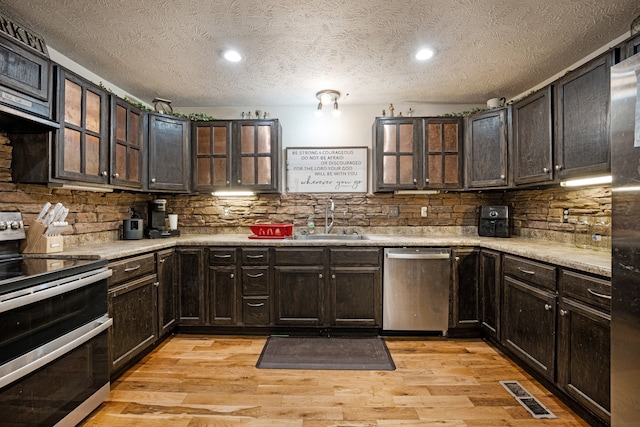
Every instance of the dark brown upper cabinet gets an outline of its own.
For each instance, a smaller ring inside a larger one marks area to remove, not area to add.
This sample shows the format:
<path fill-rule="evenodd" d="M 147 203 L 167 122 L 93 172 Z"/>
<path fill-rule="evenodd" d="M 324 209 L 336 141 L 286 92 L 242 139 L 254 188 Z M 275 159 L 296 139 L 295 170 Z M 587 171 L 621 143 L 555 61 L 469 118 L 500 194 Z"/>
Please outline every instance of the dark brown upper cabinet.
<path fill-rule="evenodd" d="M 508 184 L 508 131 L 509 107 L 485 111 L 468 117 L 466 123 L 465 154 L 466 176 L 466 185 L 469 189 L 492 188 L 505 188 Z"/>
<path fill-rule="evenodd" d="M 610 122 L 610 71 L 613 53 L 607 52 L 557 80 L 553 85 L 555 107 L 554 111 L 555 123 L 554 129 L 555 159 L 554 168 L 557 180 L 610 172 L 610 138 L 609 134 Z"/>
<path fill-rule="evenodd" d="M 462 188 L 462 118 L 433 118 L 377 118 L 374 124 L 374 192 L 387 192 L 401 190 L 456 189 Z"/>
<path fill-rule="evenodd" d="M 463 159 L 462 155 L 463 139 L 463 118 L 426 118 L 424 126 L 425 130 L 424 157 L 424 189 L 459 189 L 463 187 Z"/>
<path fill-rule="evenodd" d="M 193 152 L 192 161 L 193 191 L 211 191 L 215 188 L 222 188 L 230 186 L 231 166 L 231 121 L 218 121 L 192 122 L 192 129 L 193 141 L 192 148 Z"/>
<path fill-rule="evenodd" d="M 382 192 L 400 190 L 416 190 L 422 186 L 420 170 L 420 150 L 422 131 L 422 120 L 415 118 L 377 118 L 374 124 L 374 153 L 375 157 L 374 168 L 374 192 Z"/>
<path fill-rule="evenodd" d="M 109 105 L 107 93 L 99 87 L 61 67 L 57 67 L 58 96 L 57 103 L 57 117 L 61 127 L 57 132 L 54 163 L 52 167 L 53 178 L 96 184 L 109 184 L 109 162 L 108 115 Z"/>
<path fill-rule="evenodd" d="M 189 192 L 190 160 L 190 120 L 156 113 L 149 113 L 148 166 L 147 188 L 149 191 L 184 192 Z"/>
<path fill-rule="evenodd" d="M 144 182 L 144 174 L 143 163 L 145 151 L 146 124 L 147 116 L 145 112 L 124 100 L 112 95 L 111 100 L 111 133 L 110 138 L 111 164 L 110 183 L 115 186 L 142 190 Z"/>
<path fill-rule="evenodd" d="M 278 119 L 267 119 L 263 120 L 248 120 L 228 121 L 218 120 L 193 123 L 193 154 L 192 158 L 194 190 L 205 192 L 224 190 L 247 190 L 265 193 L 274 193 L 279 191 L 279 148 L 281 144 L 281 128 Z"/>
<path fill-rule="evenodd" d="M 512 120 L 513 156 L 512 161 L 515 186 L 544 183 L 553 181 L 553 131 L 552 98 L 551 86 L 548 86 L 512 105 Z"/>

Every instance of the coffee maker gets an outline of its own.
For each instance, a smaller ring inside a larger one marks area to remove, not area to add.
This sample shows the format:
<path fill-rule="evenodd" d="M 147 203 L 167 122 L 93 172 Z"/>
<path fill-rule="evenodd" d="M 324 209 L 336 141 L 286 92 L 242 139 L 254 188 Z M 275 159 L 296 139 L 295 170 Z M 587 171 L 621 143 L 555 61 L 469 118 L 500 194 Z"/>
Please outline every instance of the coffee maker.
<path fill-rule="evenodd" d="M 153 199 L 148 206 L 148 215 L 147 228 L 144 232 L 148 238 L 155 238 L 174 237 L 179 235 L 179 230 L 170 230 L 167 225 L 166 203 L 166 199 Z"/>

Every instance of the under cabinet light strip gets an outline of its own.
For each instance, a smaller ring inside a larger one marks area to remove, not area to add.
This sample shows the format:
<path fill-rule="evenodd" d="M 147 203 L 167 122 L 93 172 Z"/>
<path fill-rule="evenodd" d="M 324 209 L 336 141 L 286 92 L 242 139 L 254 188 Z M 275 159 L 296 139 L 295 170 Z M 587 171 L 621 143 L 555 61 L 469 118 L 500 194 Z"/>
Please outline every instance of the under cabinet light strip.
<path fill-rule="evenodd" d="M 570 187 L 583 186 L 603 184 L 608 184 L 612 182 L 612 178 L 609 174 L 608 176 L 604 176 L 588 178 L 571 180 L 563 181 L 559 184 L 563 187 Z"/>

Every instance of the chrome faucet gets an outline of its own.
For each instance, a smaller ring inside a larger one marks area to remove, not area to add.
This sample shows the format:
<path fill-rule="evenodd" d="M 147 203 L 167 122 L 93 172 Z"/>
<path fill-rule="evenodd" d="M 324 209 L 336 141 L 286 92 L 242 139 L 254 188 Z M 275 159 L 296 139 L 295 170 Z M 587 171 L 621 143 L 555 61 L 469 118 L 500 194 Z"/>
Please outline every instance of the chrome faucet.
<path fill-rule="evenodd" d="M 327 204 L 325 208 L 325 234 L 329 234 L 333 228 L 334 226 L 334 215 L 335 205 L 333 199 L 330 197 Z M 330 215 L 329 217 L 329 213 L 330 211 Z M 329 221 L 330 218 L 330 223 Z"/>

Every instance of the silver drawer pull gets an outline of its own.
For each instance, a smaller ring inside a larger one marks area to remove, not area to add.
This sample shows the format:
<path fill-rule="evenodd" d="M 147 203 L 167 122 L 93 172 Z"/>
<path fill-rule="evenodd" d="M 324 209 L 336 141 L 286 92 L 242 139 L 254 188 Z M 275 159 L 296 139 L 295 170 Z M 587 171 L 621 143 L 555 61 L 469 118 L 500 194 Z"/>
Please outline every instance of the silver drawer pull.
<path fill-rule="evenodd" d="M 535 275 L 535 272 L 530 270 L 525 270 L 519 267 L 518 268 L 518 269 L 521 273 L 529 275 Z"/>
<path fill-rule="evenodd" d="M 544 308 L 545 308 L 546 311 L 550 311 L 552 308 L 553 307 L 549 304 L 545 304 Z"/>
<path fill-rule="evenodd" d="M 264 255 L 260 254 L 261 255 L 247 255 L 247 258 L 252 259 L 259 259 L 264 258 Z"/>
<path fill-rule="evenodd" d="M 141 268 L 141 266 L 139 263 L 137 266 L 133 267 L 129 267 L 124 269 L 124 272 L 129 272 L 137 270 Z"/>
<path fill-rule="evenodd" d="M 221 258 L 226 259 L 231 258 L 231 255 L 229 254 L 222 255 L 214 254 L 214 258 Z"/>
<path fill-rule="evenodd" d="M 250 307 L 260 307 L 264 306 L 264 302 L 259 302 L 261 303 L 248 303 L 246 304 Z"/>
<path fill-rule="evenodd" d="M 596 292 L 589 288 L 587 289 L 588 293 L 589 293 L 597 297 L 598 297 L 605 299 L 610 300 L 612 299 L 611 295 L 607 295 Z"/>
<path fill-rule="evenodd" d="M 259 273 L 255 274 L 247 274 L 248 277 L 252 278 L 256 278 L 263 277 L 264 275 L 264 273 Z"/>

